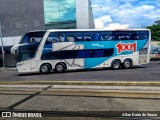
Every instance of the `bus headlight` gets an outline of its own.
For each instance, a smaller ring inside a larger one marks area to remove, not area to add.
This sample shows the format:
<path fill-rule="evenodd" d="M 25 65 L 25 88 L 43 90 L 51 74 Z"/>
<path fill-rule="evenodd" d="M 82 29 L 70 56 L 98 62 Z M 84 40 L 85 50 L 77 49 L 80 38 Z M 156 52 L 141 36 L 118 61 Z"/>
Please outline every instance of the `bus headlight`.
<path fill-rule="evenodd" d="M 25 63 L 17 63 L 17 67 L 21 66 Z"/>

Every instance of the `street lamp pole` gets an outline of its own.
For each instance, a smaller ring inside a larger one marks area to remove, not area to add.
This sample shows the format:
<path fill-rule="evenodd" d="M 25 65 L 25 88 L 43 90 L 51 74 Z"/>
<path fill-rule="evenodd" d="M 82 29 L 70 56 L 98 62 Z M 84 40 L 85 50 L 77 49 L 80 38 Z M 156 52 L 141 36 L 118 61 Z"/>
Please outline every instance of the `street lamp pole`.
<path fill-rule="evenodd" d="M 3 67 L 1 68 L 4 69 L 5 67 L 5 62 L 4 53 L 5 55 L 3 45 L 2 30 L 2 26 L 1 19 L 0 20 L 0 36 L 1 44 L 2 56 Z"/>

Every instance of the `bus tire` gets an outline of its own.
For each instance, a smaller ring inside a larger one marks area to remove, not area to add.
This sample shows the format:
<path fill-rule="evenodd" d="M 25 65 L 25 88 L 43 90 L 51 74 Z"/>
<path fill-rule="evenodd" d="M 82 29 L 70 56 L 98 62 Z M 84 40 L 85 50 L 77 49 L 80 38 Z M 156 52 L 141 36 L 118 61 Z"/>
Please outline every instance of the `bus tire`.
<path fill-rule="evenodd" d="M 51 69 L 51 65 L 47 64 L 42 64 L 40 68 L 40 72 L 44 74 L 50 73 Z"/>
<path fill-rule="evenodd" d="M 116 70 L 120 68 L 121 64 L 120 60 L 113 60 L 111 64 L 111 68 L 114 70 Z"/>
<path fill-rule="evenodd" d="M 132 66 L 132 60 L 130 59 L 125 59 L 123 63 L 123 68 L 128 69 Z"/>
<path fill-rule="evenodd" d="M 55 67 L 55 71 L 59 73 L 61 73 L 65 71 L 66 69 L 66 65 L 63 63 L 58 63 Z"/>

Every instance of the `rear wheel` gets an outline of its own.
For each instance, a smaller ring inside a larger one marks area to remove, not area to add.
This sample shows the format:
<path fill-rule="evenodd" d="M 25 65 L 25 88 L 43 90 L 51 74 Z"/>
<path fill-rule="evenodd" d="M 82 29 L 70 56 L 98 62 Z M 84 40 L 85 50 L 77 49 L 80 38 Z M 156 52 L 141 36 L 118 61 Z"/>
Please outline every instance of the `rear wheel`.
<path fill-rule="evenodd" d="M 124 59 L 123 66 L 125 69 L 129 69 L 132 65 L 132 61 L 130 59 L 126 59 L 125 61 Z"/>
<path fill-rule="evenodd" d="M 111 65 L 111 68 L 115 70 L 119 69 L 121 65 L 121 62 L 118 60 L 114 60 Z"/>
<path fill-rule="evenodd" d="M 50 73 L 51 69 L 51 66 L 48 64 L 42 64 L 40 68 L 40 72 L 44 74 Z"/>
<path fill-rule="evenodd" d="M 61 73 L 65 71 L 66 67 L 64 63 L 58 63 L 55 68 L 55 71 L 59 73 Z"/>

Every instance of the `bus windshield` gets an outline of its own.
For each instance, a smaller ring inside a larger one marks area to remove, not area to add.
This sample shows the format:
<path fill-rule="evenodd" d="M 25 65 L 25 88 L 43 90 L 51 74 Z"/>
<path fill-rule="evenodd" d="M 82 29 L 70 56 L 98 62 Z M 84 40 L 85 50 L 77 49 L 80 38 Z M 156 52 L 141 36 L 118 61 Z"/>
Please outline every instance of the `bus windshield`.
<path fill-rule="evenodd" d="M 30 46 L 24 45 L 25 46 L 20 46 L 17 51 L 17 62 L 18 62 L 30 59 L 34 57 L 36 52 L 37 51 L 33 50 L 35 47 L 35 45 Z"/>
<path fill-rule="evenodd" d="M 17 51 L 17 62 L 23 61 L 26 60 L 33 58 L 34 58 L 40 43 L 42 40 L 46 32 L 44 31 L 40 32 L 34 32 L 26 33 L 22 38 L 20 42 L 20 44 L 24 44 L 25 44 L 25 45 L 19 46 L 18 50 Z M 24 43 L 29 43 L 27 44 Z"/>
<path fill-rule="evenodd" d="M 26 33 L 22 38 L 20 42 L 20 44 L 29 43 L 40 43 L 46 32 L 44 31 L 40 31 L 42 32 L 34 32 Z"/>

